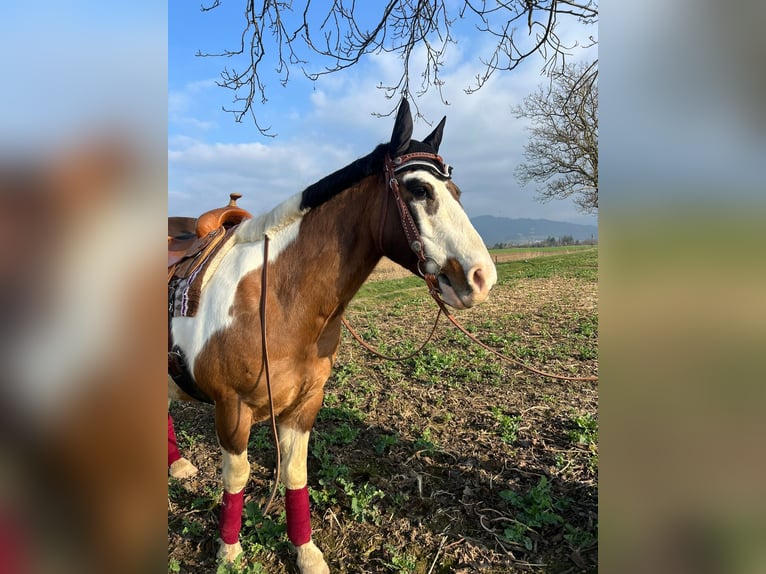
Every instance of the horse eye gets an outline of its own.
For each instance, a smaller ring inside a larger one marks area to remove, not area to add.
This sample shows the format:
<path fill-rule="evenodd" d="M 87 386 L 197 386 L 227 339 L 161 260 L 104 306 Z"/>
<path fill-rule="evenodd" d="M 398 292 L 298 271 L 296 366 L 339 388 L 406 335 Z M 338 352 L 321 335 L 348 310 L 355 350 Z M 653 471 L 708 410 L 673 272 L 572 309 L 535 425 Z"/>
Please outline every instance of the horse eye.
<path fill-rule="evenodd" d="M 428 191 L 426 187 L 420 186 L 415 186 L 409 190 L 416 199 L 423 199 L 428 197 Z"/>

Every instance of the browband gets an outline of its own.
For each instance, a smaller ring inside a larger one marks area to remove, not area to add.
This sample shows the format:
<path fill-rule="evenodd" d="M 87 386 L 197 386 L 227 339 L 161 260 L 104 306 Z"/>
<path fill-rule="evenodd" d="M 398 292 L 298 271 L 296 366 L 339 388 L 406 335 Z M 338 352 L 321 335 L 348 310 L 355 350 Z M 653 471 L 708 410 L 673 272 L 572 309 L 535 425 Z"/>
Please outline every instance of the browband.
<path fill-rule="evenodd" d="M 452 167 L 444 162 L 441 156 L 424 152 L 420 153 L 416 153 L 406 154 L 398 157 L 393 160 L 394 168 L 394 173 L 415 167 L 428 169 L 436 175 L 443 177 L 447 179 L 451 179 Z"/>

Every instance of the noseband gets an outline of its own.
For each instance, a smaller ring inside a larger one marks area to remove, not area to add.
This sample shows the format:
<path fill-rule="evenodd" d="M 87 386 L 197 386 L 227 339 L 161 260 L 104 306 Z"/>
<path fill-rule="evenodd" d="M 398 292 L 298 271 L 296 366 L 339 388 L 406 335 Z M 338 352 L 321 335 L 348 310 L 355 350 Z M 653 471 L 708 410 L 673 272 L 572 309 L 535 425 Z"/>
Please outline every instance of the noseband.
<path fill-rule="evenodd" d="M 402 197 L 396 173 L 415 166 L 422 167 L 430 170 L 441 177 L 451 178 L 451 167 L 445 164 L 441 156 L 425 152 L 416 152 L 399 156 L 393 159 L 387 154 L 384 160 L 384 168 L 387 185 L 393 195 L 408 244 L 418 259 L 417 269 L 428 285 L 432 294 L 440 293 L 437 276 L 441 270 L 439 264 L 425 253 L 424 244 L 418 228 L 406 203 Z M 379 246 L 382 252 L 383 242 L 383 232 L 388 209 L 388 200 L 389 194 L 386 194 L 379 232 Z"/>

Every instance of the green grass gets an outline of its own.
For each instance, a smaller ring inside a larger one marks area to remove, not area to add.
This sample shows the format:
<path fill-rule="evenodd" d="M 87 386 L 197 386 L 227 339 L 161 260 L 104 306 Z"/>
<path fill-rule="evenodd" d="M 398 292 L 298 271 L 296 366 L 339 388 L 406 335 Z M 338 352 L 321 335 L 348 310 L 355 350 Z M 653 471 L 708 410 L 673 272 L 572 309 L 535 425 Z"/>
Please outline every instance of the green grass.
<path fill-rule="evenodd" d="M 563 253 L 584 250 L 584 251 L 596 249 L 596 246 L 592 245 L 571 245 L 569 246 L 534 247 L 526 247 L 522 246 L 509 248 L 497 249 L 490 249 L 489 251 L 491 255 L 495 255 L 514 254 L 528 252 L 543 252 L 547 254 L 552 253 Z"/>
<path fill-rule="evenodd" d="M 546 252 L 546 257 L 534 257 L 526 260 L 496 263 L 498 282 L 508 282 L 515 279 L 530 278 L 569 277 L 597 281 L 598 257 L 597 247 L 587 245 L 581 246 L 534 248 L 533 251 Z M 405 302 L 413 303 L 428 296 L 427 288 L 422 278 L 413 276 L 403 278 L 369 282 L 364 284 L 352 301 L 350 307 L 355 310 L 368 309 L 376 304 L 389 303 L 394 310 L 394 316 L 399 316 L 404 312 Z M 522 251 L 531 251 L 531 249 L 503 249 L 490 251 L 491 256 Z"/>
<path fill-rule="evenodd" d="M 366 304 L 373 303 L 410 301 L 415 297 L 421 295 L 427 298 L 428 294 L 427 288 L 422 278 L 413 275 L 405 278 L 368 282 L 363 285 L 352 301 L 352 306 L 361 308 Z M 396 312 L 401 312 L 399 307 Z"/>
<path fill-rule="evenodd" d="M 543 257 L 497 264 L 498 278 L 498 283 L 507 283 L 521 279 L 537 279 L 557 277 L 573 278 L 596 282 L 598 274 L 598 253 L 596 249 L 590 249 L 573 253 Z"/>

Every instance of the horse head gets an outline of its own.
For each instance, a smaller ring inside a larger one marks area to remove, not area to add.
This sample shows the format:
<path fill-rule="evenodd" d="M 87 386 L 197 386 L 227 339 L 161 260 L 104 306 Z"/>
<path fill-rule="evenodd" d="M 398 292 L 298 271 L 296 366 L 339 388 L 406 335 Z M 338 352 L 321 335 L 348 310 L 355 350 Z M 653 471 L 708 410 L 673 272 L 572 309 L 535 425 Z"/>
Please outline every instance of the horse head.
<path fill-rule="evenodd" d="M 457 309 L 469 308 L 485 301 L 497 279 L 496 269 L 483 241 L 471 223 L 460 202 L 461 190 L 452 182 L 451 169 L 438 154 L 446 119 L 446 115 L 433 131 L 423 141 L 411 140 L 413 128 L 412 118 L 407 100 L 401 100 L 386 159 L 387 184 L 396 201 L 402 200 L 396 217 L 392 215 L 395 208 L 390 206 L 386 209 L 388 224 L 381 231 L 381 241 L 384 252 L 391 259 L 419 275 L 436 278 L 432 281 L 438 289 L 444 302 Z M 401 225 L 397 224 L 396 219 L 401 219 Z"/>

